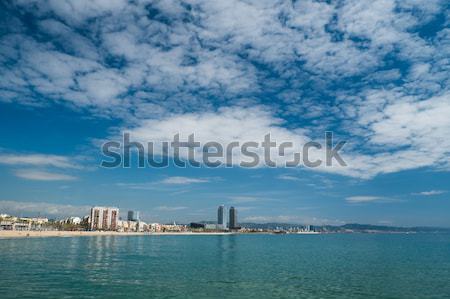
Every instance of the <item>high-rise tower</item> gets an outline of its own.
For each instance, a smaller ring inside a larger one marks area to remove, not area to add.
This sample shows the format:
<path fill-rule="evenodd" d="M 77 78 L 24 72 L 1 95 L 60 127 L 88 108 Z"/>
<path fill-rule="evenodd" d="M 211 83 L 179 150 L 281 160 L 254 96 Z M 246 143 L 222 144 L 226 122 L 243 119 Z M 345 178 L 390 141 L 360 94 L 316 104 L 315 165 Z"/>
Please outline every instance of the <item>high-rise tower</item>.
<path fill-rule="evenodd" d="M 226 222 L 225 209 L 224 205 L 220 205 L 218 208 L 217 223 L 219 229 L 225 229 L 226 227 Z"/>
<path fill-rule="evenodd" d="M 237 221 L 237 209 L 233 207 L 230 207 L 229 212 L 229 227 L 230 229 L 234 229 L 238 228 Z"/>
<path fill-rule="evenodd" d="M 119 209 L 111 207 L 92 207 L 90 215 L 90 230 L 110 230 L 112 231 L 117 230 L 118 219 L 119 217 Z"/>
<path fill-rule="evenodd" d="M 128 210 L 128 215 L 127 220 L 130 221 L 137 221 L 141 220 L 139 218 L 139 211 L 134 211 L 130 210 L 129 212 Z"/>

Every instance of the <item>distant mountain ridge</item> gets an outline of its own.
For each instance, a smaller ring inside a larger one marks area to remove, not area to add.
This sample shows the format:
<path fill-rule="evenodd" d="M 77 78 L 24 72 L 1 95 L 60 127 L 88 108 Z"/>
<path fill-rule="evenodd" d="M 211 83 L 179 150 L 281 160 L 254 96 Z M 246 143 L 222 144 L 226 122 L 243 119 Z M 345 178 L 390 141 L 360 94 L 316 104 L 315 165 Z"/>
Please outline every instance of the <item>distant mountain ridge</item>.
<path fill-rule="evenodd" d="M 450 232 L 450 228 L 434 227 L 401 227 L 393 226 L 375 225 L 367 224 L 349 223 L 351 224 L 340 225 L 342 226 L 322 225 L 324 226 L 316 225 L 312 225 L 311 228 L 317 231 L 332 232 L 400 232 L 423 233 L 429 233 Z M 300 224 L 286 223 L 275 223 L 239 223 L 242 227 L 258 229 L 279 229 L 286 230 L 292 228 L 300 228 L 305 226 Z"/>

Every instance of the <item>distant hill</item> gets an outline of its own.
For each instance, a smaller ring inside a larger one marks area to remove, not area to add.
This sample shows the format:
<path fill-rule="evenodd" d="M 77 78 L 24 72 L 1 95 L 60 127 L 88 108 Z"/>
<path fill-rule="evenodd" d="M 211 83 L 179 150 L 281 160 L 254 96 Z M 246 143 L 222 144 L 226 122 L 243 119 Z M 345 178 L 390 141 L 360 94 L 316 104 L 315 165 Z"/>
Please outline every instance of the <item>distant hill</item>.
<path fill-rule="evenodd" d="M 314 230 L 318 231 L 329 232 L 359 232 L 363 233 L 378 232 L 394 232 L 427 233 L 439 233 L 446 232 L 450 233 L 450 228 L 430 227 L 406 227 L 384 226 L 379 225 L 361 224 L 354 223 L 350 224 L 346 224 L 341 226 L 333 226 L 329 225 L 321 226 L 311 226 Z M 242 227 L 258 229 L 272 229 L 270 230 L 278 229 L 287 230 L 293 228 L 300 228 L 304 226 L 300 224 L 284 223 L 239 223 Z"/>
<path fill-rule="evenodd" d="M 450 232 L 450 228 L 428 227 L 406 227 L 384 226 L 374 225 L 360 224 L 348 224 L 338 227 L 345 230 L 362 231 L 368 231 L 391 232 L 421 232 L 425 233 L 436 232 Z"/>

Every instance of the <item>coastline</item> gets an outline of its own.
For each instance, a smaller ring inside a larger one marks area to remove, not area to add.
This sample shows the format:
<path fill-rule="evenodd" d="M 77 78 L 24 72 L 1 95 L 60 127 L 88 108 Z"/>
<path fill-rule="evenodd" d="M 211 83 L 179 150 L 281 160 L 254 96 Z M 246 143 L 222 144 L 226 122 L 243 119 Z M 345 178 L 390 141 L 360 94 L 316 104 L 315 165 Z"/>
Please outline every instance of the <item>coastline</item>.
<path fill-rule="evenodd" d="M 126 232 L 104 231 L 8 231 L 4 230 L 0 232 L 0 239 L 21 238 L 53 237 L 72 237 L 95 236 L 147 236 L 170 235 L 230 235 L 236 233 L 226 232 L 161 232 L 156 232 L 152 233 L 146 232 Z"/>
<path fill-rule="evenodd" d="M 105 231 L 20 231 L 0 230 L 0 239 L 23 238 L 55 237 L 78 237 L 101 236 L 173 236 L 212 235 L 226 235 L 247 234 L 251 235 L 256 234 L 272 234 L 277 235 L 277 233 L 269 232 L 254 232 L 250 233 L 230 232 L 127 232 Z M 292 234 L 303 234 L 307 235 L 314 234 L 321 234 L 316 232 L 300 232 Z"/>

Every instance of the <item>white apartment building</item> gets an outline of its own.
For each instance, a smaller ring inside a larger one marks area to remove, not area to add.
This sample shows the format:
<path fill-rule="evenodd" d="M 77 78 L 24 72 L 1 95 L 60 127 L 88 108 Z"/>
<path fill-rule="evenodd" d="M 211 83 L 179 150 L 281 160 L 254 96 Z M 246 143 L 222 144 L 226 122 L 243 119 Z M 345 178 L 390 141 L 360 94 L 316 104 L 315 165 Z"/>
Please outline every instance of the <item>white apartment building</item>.
<path fill-rule="evenodd" d="M 114 231 L 118 229 L 119 209 L 114 207 L 92 207 L 90 215 L 90 230 L 107 230 Z"/>

